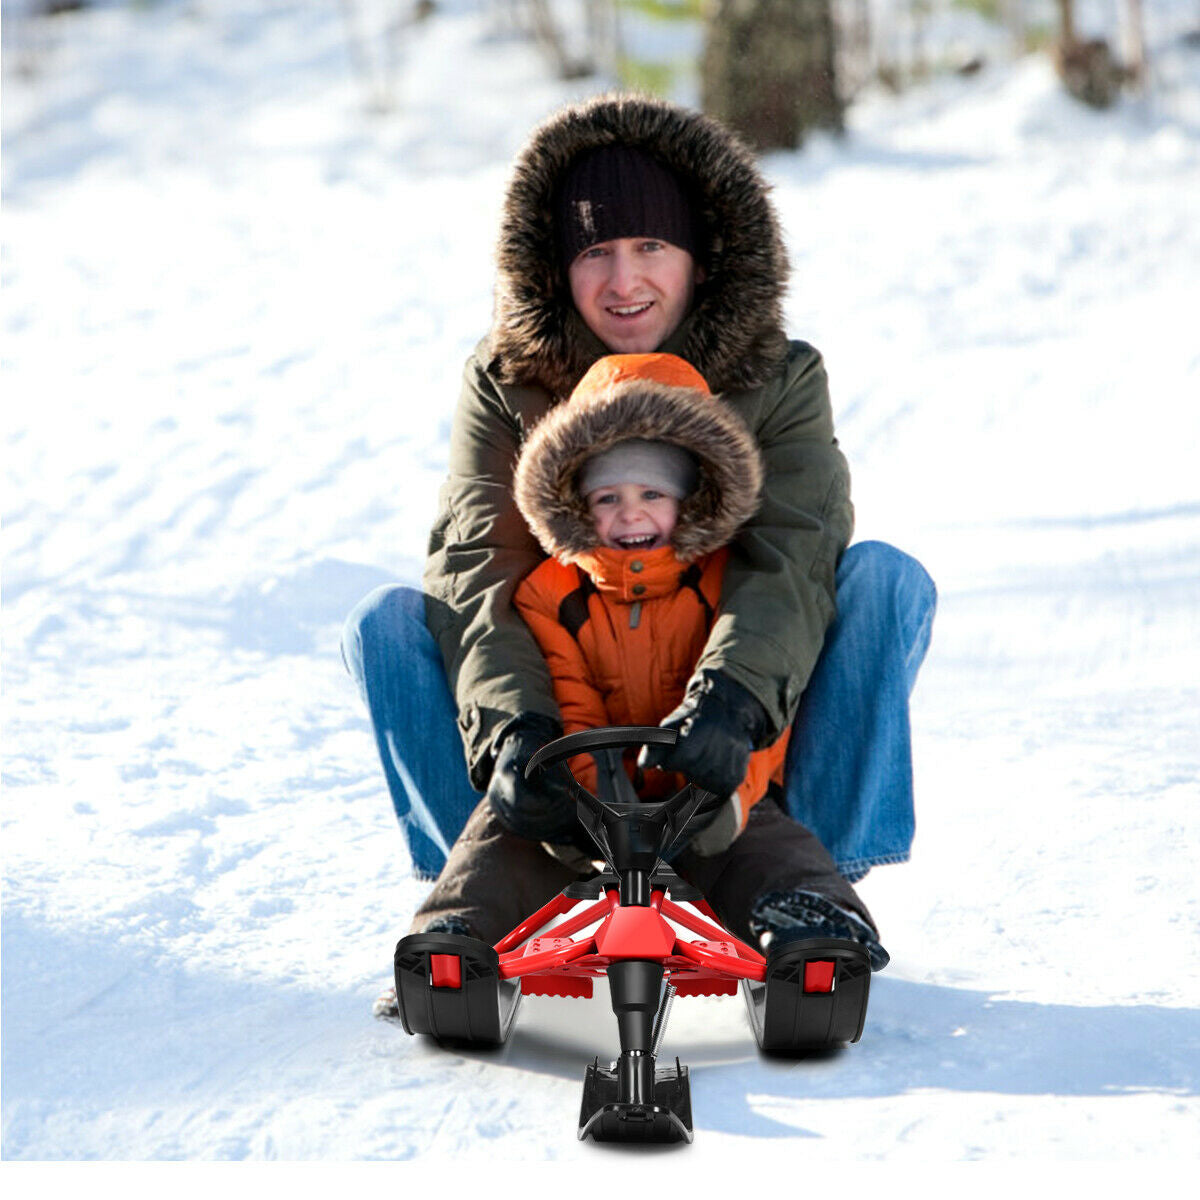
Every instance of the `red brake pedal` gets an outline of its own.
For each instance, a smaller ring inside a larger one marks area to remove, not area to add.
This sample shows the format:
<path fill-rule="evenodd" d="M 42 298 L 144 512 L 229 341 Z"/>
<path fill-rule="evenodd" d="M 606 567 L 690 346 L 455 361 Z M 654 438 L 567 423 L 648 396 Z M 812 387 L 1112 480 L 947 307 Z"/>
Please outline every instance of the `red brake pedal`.
<path fill-rule="evenodd" d="M 431 986 L 447 988 L 461 988 L 462 984 L 461 975 L 461 959 L 458 955 L 430 954 Z"/>
<path fill-rule="evenodd" d="M 804 963 L 804 982 L 803 989 L 804 993 L 825 993 L 834 991 L 836 965 L 834 961 L 824 960 L 814 960 Z"/>

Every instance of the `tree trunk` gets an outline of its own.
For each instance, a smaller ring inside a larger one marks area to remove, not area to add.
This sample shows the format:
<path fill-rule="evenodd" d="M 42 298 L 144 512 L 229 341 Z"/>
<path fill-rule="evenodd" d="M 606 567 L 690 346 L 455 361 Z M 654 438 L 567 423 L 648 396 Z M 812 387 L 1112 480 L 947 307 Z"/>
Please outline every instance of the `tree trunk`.
<path fill-rule="evenodd" d="M 1074 0 L 1058 0 L 1058 4 L 1060 16 L 1060 42 L 1065 45 L 1071 44 L 1076 41 L 1074 22 Z"/>
<path fill-rule="evenodd" d="M 759 150 L 799 147 L 808 128 L 842 130 L 844 109 L 838 92 L 835 61 L 835 36 L 831 0 L 714 0 L 706 24 L 706 43 L 702 67 L 702 107 L 730 125 Z"/>
<path fill-rule="evenodd" d="M 1060 16 L 1060 38 L 1055 48 L 1054 59 L 1055 67 L 1067 90 L 1072 96 L 1095 108 L 1108 108 L 1116 101 L 1119 91 L 1126 78 L 1126 72 L 1115 60 L 1106 39 L 1093 39 L 1081 40 L 1077 37 L 1074 20 L 1074 0 L 1058 0 Z"/>
<path fill-rule="evenodd" d="M 1131 81 L 1139 87 L 1145 88 L 1147 81 L 1147 58 L 1145 42 L 1145 27 L 1142 0 L 1127 0 L 1128 60 L 1126 64 Z"/>

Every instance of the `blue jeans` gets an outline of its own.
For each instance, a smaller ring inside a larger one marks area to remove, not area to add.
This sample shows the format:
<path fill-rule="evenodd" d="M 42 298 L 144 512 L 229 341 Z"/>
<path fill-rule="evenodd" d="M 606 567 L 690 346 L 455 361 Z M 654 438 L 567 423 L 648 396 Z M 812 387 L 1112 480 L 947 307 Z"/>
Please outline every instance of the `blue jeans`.
<path fill-rule="evenodd" d="M 848 880 L 860 879 L 873 866 L 907 860 L 915 829 L 908 699 L 929 644 L 936 599 L 934 584 L 916 560 L 881 542 L 853 544 L 844 554 L 836 574 L 838 611 L 798 710 L 786 765 L 786 807 L 793 817 L 816 834 Z M 398 584 L 374 589 L 348 616 L 342 636 L 342 655 L 368 709 L 388 788 L 418 876 L 435 878 L 480 796 L 469 783 L 454 699 L 447 684 L 441 654 L 425 625 L 423 593 Z"/>

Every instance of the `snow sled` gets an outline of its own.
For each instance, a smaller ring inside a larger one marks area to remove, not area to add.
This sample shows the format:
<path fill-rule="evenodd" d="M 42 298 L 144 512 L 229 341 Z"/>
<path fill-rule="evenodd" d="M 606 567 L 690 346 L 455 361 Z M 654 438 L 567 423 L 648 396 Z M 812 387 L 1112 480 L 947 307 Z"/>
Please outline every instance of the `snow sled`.
<path fill-rule="evenodd" d="M 731 995 L 741 986 L 758 1046 L 768 1053 L 786 1053 L 830 1048 L 859 1040 L 865 1019 L 871 970 L 867 951 L 856 942 L 838 939 L 796 940 L 762 953 L 724 929 L 702 895 L 675 874 L 666 862 L 721 799 L 691 783 L 663 802 L 640 801 L 623 767 L 621 751 L 647 744 L 673 745 L 677 732 L 658 727 L 618 726 L 570 734 L 546 745 L 532 757 L 525 775 L 557 767 L 565 774 L 581 820 L 608 868 L 594 877 L 574 883 L 492 946 L 471 937 L 436 932 L 402 937 L 395 950 L 396 995 L 404 1030 L 451 1044 L 497 1047 L 509 1038 L 523 994 L 591 998 L 594 977 L 606 975 L 618 1028 L 620 1055 L 610 1066 L 594 1061 L 586 1070 L 577 1136 L 620 1142 L 692 1142 L 693 1134 L 689 1072 L 684 1064 L 657 1066 L 658 1054 L 674 996 Z M 586 751 L 597 761 L 602 799 L 578 785 L 565 760 Z"/>

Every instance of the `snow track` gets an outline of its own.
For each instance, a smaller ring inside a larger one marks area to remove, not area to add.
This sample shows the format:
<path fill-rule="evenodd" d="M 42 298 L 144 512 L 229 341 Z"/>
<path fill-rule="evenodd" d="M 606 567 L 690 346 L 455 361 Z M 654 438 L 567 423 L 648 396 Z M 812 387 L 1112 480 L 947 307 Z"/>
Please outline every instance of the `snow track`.
<path fill-rule="evenodd" d="M 369 1016 L 394 944 L 426 887 L 410 876 L 359 703 L 337 657 L 338 625 L 352 604 L 379 582 L 418 579 L 463 359 L 489 320 L 491 243 L 508 158 L 535 119 L 572 95 L 468 3 L 446 3 L 404 43 L 398 111 L 371 117 L 347 64 L 337 10 L 277 2 L 261 12 L 214 1 L 99 10 L 59 20 L 32 79 L 4 64 L 4 634 L 3 1153 L 5 1158 L 577 1158 L 603 1153 L 574 1136 L 584 1064 L 616 1046 L 606 1001 L 527 1000 L 508 1048 L 493 1055 L 445 1053 Z M 862 884 L 894 963 L 875 983 L 865 1039 L 846 1053 L 809 1063 L 759 1059 L 738 999 L 679 1001 L 663 1049 L 692 1065 L 698 1163 L 749 1150 L 758 1161 L 861 1159 L 1194 1157 L 1200 1106 L 1200 890 L 1196 882 L 1200 680 L 1200 383 L 1195 283 L 1200 276 L 1200 51 L 1160 46 L 1163 91 L 1100 117 L 1073 107 L 1038 60 L 852 111 L 851 137 L 766 161 L 794 255 L 789 327 L 825 352 L 863 537 L 888 539 L 924 560 L 941 592 L 933 648 L 914 700 L 919 833 L 912 864 L 877 871 Z"/>

